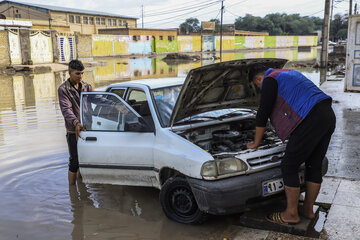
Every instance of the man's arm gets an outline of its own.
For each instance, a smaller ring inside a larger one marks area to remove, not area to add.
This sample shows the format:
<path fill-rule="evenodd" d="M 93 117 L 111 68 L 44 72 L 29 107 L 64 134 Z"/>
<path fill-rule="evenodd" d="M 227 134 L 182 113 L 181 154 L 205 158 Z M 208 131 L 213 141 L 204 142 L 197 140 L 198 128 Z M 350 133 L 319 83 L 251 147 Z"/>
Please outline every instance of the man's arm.
<path fill-rule="evenodd" d="M 75 128 L 76 126 L 79 121 L 75 115 L 72 110 L 72 104 L 66 92 L 61 88 L 58 89 L 59 102 L 60 108 L 63 115 L 66 121 L 74 123 L 73 124 Z"/>
<path fill-rule="evenodd" d="M 266 125 L 269 118 L 271 114 L 276 100 L 278 89 L 277 81 L 275 79 L 271 78 L 266 78 L 263 82 L 261 90 L 261 96 L 259 109 L 258 109 L 256 117 L 256 125 L 254 141 L 247 144 L 247 148 L 254 149 L 252 148 L 257 148 L 260 144 L 266 129 Z"/>

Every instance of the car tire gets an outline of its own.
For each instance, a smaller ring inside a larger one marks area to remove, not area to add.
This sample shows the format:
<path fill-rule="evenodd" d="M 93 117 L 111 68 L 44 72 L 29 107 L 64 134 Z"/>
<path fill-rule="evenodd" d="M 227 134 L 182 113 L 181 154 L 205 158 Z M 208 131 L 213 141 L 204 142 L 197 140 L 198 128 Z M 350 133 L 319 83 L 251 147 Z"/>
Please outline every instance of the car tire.
<path fill-rule="evenodd" d="M 163 210 L 168 218 L 177 222 L 185 224 L 200 224 L 205 221 L 207 214 L 201 211 L 198 207 L 196 200 L 188 183 L 186 179 L 182 177 L 170 177 L 165 183 L 162 187 L 160 194 L 160 200 Z"/>

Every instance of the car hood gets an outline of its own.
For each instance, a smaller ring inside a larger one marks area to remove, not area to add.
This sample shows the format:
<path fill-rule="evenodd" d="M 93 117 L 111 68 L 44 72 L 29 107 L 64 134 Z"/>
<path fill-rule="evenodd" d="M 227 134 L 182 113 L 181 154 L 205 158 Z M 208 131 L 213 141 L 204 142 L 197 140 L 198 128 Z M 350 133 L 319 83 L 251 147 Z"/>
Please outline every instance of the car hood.
<path fill-rule="evenodd" d="M 231 108 L 250 108 L 258 106 L 260 97 L 259 91 L 254 84 L 249 82 L 248 75 L 252 66 L 259 63 L 269 68 L 282 68 L 288 60 L 284 59 L 269 59 L 264 58 L 260 59 L 249 59 L 237 60 L 213 64 L 194 69 L 190 71 L 186 78 L 170 118 L 169 126 L 173 126 L 173 124 L 187 117 L 210 111 Z"/>

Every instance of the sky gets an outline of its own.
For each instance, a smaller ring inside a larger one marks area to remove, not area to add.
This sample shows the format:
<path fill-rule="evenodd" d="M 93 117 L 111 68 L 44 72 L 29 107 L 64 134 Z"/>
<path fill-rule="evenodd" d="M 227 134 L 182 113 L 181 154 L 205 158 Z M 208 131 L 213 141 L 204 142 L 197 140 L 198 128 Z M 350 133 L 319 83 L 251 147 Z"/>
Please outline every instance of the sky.
<path fill-rule="evenodd" d="M 138 27 L 142 27 L 142 21 L 141 14 L 143 5 L 144 19 L 144 28 L 176 28 L 188 18 L 193 17 L 197 18 L 201 21 L 208 21 L 213 18 L 220 19 L 221 0 L 99 0 L 21 0 L 18 2 L 36 3 L 40 4 L 60 6 L 64 7 L 100 11 L 140 18 L 138 20 Z M 324 14 L 325 0 L 230 0 L 224 0 L 224 9 L 223 24 L 233 24 L 236 18 L 249 14 L 262 17 L 270 13 L 280 13 L 293 14 L 297 13 L 303 16 L 314 16 L 323 18 Z M 349 0 L 334 0 L 334 5 L 333 14 L 347 14 L 349 10 Z M 357 1 L 360 6 L 360 0 L 353 0 L 354 5 Z"/>

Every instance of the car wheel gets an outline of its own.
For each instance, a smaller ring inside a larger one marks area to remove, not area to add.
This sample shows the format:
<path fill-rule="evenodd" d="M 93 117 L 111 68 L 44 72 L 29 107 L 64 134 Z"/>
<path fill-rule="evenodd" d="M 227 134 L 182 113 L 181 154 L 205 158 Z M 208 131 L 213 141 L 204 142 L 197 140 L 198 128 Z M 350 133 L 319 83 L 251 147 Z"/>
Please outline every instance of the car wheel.
<path fill-rule="evenodd" d="M 160 192 L 160 200 L 163 210 L 168 218 L 180 223 L 187 224 L 198 224 L 202 223 L 205 219 L 207 214 L 203 212 L 199 209 L 194 196 L 190 187 L 186 179 L 182 177 L 172 177 L 167 180 L 163 186 Z"/>

